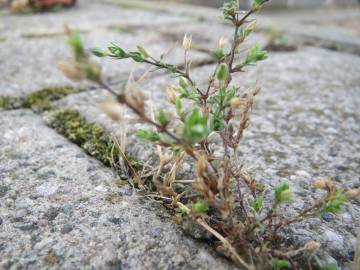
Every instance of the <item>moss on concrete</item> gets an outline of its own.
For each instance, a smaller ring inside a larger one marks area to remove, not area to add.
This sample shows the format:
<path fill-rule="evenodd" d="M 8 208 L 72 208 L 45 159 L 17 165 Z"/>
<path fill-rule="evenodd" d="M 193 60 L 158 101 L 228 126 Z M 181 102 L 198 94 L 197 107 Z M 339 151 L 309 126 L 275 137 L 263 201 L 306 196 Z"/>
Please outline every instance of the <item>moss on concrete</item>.
<path fill-rule="evenodd" d="M 22 107 L 23 102 L 22 98 L 18 97 L 4 96 L 0 96 L 0 110 L 10 110 L 20 108 Z"/>
<path fill-rule="evenodd" d="M 107 166 L 111 166 L 112 157 L 113 141 L 110 135 L 109 135 L 100 127 L 96 124 L 87 122 L 77 111 L 71 110 L 58 110 L 52 112 L 49 124 L 50 126 L 86 151 L 90 155 L 96 158 Z M 118 150 L 114 148 L 113 160 L 117 163 L 119 154 Z"/>
<path fill-rule="evenodd" d="M 72 87 L 66 86 L 60 86 L 58 87 L 47 87 L 37 91 L 33 92 L 28 95 L 24 97 L 0 96 L 0 109 L 6 110 L 10 110 L 22 108 L 30 108 L 39 111 L 46 111 L 52 109 L 53 107 L 51 103 L 62 98 L 70 94 L 75 93 L 81 91 Z"/>
<path fill-rule="evenodd" d="M 77 92 L 77 90 L 72 87 L 64 86 L 66 87 L 47 87 L 40 90 L 32 93 L 25 97 L 23 104 L 23 107 L 35 109 L 40 111 L 44 111 L 52 109 L 51 101 L 52 102 L 58 100 L 70 94 Z"/>

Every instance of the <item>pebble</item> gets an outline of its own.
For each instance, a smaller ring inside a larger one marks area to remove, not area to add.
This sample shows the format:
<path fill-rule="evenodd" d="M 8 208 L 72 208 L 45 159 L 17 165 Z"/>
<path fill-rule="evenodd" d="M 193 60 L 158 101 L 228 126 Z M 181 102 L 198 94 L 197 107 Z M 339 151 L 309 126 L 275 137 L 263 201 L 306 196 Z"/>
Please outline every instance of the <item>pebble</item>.
<path fill-rule="evenodd" d="M 61 232 L 62 234 L 66 234 L 72 231 L 74 228 L 72 224 L 66 224 L 61 228 Z"/>
<path fill-rule="evenodd" d="M 329 213 L 325 213 L 323 214 L 322 215 L 322 219 L 328 222 L 330 222 L 334 220 L 334 218 L 333 214 Z"/>
<path fill-rule="evenodd" d="M 44 215 L 44 216 L 47 220 L 52 221 L 57 217 L 60 211 L 60 208 L 58 207 L 50 207 L 50 209 L 48 209 L 48 210 Z"/>

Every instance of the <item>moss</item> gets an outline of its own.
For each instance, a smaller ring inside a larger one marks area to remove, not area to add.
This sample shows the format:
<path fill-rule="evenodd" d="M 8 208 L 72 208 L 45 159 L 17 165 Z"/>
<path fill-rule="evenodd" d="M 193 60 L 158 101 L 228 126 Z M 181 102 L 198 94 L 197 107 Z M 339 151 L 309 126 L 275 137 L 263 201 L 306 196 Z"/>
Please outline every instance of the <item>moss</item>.
<path fill-rule="evenodd" d="M 23 102 L 21 98 L 19 97 L 4 96 L 0 96 L 0 109 L 8 110 L 20 108 L 21 107 Z"/>
<path fill-rule="evenodd" d="M 49 124 L 52 127 L 58 132 L 66 137 L 86 151 L 90 155 L 96 158 L 107 166 L 111 166 L 111 154 L 113 146 L 113 140 L 103 129 L 96 124 L 87 122 L 77 111 L 69 110 L 58 110 L 53 112 L 52 118 Z M 118 162 L 118 158 L 119 154 L 118 150 L 114 147 L 114 162 Z"/>
<path fill-rule="evenodd" d="M 73 87 L 48 87 L 32 93 L 25 97 L 23 104 L 23 107 L 28 108 L 32 108 L 40 111 L 44 111 L 52 109 L 51 101 L 52 102 L 58 100 L 70 94 L 77 92 Z"/>

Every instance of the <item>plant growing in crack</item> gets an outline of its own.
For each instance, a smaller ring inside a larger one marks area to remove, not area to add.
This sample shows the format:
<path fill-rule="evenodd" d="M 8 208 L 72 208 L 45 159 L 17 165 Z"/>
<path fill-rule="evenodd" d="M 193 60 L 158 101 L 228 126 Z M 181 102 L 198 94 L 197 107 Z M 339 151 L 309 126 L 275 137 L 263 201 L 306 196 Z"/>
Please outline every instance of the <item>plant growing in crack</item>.
<path fill-rule="evenodd" d="M 254 30 L 256 24 L 248 19 L 252 14 L 260 10 L 268 0 L 254 0 L 251 9 L 246 12 L 240 12 L 237 0 L 225 3 L 222 10 L 225 19 L 233 24 L 234 30 L 230 51 L 225 51 L 221 42 L 213 52 L 216 62 L 214 70 L 210 75 L 207 85 L 203 87 L 194 80 L 190 72 L 191 66 L 188 56 L 192 41 L 191 36 L 185 36 L 182 45 L 184 52 L 184 69 L 165 62 L 165 58 L 156 59 L 144 48 L 139 46 L 136 51 L 129 52 L 114 43 L 105 50 L 93 48 L 92 53 L 99 57 L 109 57 L 115 60 L 130 59 L 136 62 L 149 65 L 155 70 L 165 70 L 179 78 L 179 85 L 167 87 L 166 92 L 168 101 L 174 108 L 178 117 L 171 117 L 167 111 L 161 109 L 153 115 L 145 103 L 143 95 L 138 85 L 132 82 L 122 88 L 120 92 L 113 89 L 103 79 L 100 66 L 91 60 L 78 34 L 67 28 L 69 43 L 73 49 L 74 59 L 58 65 L 65 75 L 74 80 L 88 79 L 97 83 L 115 97 L 115 102 L 105 105 L 105 110 L 113 119 L 118 120 L 124 116 L 119 106 L 125 106 L 138 116 L 139 121 L 147 124 L 150 128 L 138 130 L 136 134 L 141 139 L 157 145 L 159 164 L 152 174 L 140 175 L 127 157 L 123 143 L 119 143 L 119 152 L 132 177 L 136 179 L 138 187 L 145 191 L 149 196 L 157 198 L 172 209 L 178 223 L 189 222 L 211 234 L 217 250 L 233 260 L 238 265 L 245 269 L 281 269 L 285 268 L 298 269 L 299 262 L 292 258 L 303 253 L 314 255 L 321 245 L 313 241 L 297 249 L 284 247 L 280 233 L 284 227 L 303 220 L 310 216 L 327 212 L 336 213 L 340 211 L 347 200 L 359 196 L 360 190 L 338 190 L 330 180 L 314 181 L 314 188 L 323 191 L 322 198 L 294 216 L 289 217 L 283 214 L 282 209 L 294 201 L 294 195 L 287 181 L 268 191 L 244 170 L 238 156 L 238 150 L 245 130 L 249 125 L 251 112 L 255 97 L 259 92 L 259 88 L 255 87 L 244 91 L 234 84 L 232 78 L 249 67 L 267 58 L 267 53 L 256 45 L 249 49 L 243 58 L 239 56 L 240 47 Z M 177 179 L 177 173 L 181 164 L 186 159 L 191 160 L 197 174 L 190 180 Z M 167 165 L 171 170 L 164 170 Z"/>

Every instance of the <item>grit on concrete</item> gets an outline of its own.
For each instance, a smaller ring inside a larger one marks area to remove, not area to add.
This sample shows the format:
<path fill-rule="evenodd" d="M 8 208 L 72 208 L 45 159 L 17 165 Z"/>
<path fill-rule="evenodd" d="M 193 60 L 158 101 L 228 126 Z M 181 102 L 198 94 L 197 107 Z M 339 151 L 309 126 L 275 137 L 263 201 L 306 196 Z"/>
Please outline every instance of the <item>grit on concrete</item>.
<path fill-rule="evenodd" d="M 0 269 L 230 269 L 235 267 L 219 256 L 208 246 L 184 235 L 180 228 L 173 224 L 169 215 L 162 206 L 141 197 L 129 187 L 119 187 L 114 183 L 117 177 L 112 171 L 88 156 L 81 149 L 46 126 L 44 118 L 28 110 L 0 111 Z M 246 132 L 240 152 L 246 164 L 267 187 L 288 179 L 297 195 L 297 200 L 289 214 L 302 208 L 315 198 L 310 187 L 313 179 L 331 176 L 339 187 L 351 188 L 360 187 L 360 64 L 359 26 L 351 22 L 359 17 L 351 11 L 336 12 L 336 20 L 330 22 L 326 16 L 314 18 L 300 13 L 282 17 L 269 14 L 260 18 L 275 25 L 291 24 L 291 35 L 298 46 L 297 51 L 270 53 L 269 59 L 233 79 L 244 89 L 256 83 L 262 87 L 254 109 L 251 128 Z M 189 14 L 196 14 L 193 9 L 182 13 L 160 11 L 154 6 L 153 10 L 130 9 L 91 1 L 81 1 L 76 8 L 52 13 L 19 15 L 1 14 L 0 33 L 0 96 L 22 96 L 47 86 L 77 85 L 64 78 L 56 68 L 58 62 L 71 56 L 61 29 L 64 22 L 79 30 L 88 46 L 103 47 L 114 41 L 129 50 L 139 44 L 157 54 L 165 51 L 186 32 L 194 35 L 194 42 L 204 49 L 214 47 L 221 36 L 231 32 L 229 27 L 215 20 L 212 13 L 206 18 L 207 10 L 199 10 L 202 20 Z M 302 244 L 311 239 L 322 243 L 322 257 L 330 261 L 338 260 L 343 269 L 349 269 L 354 253 L 356 230 L 360 225 L 360 202 L 354 202 L 347 205 L 344 212 L 338 216 L 326 215 L 289 228 L 287 232 L 289 244 Z M 103 89 L 70 95 L 54 103 L 54 106 L 76 110 L 89 121 L 97 123 L 110 133 L 120 134 L 120 126 L 109 119 L 100 109 L 100 104 L 109 96 Z M 177 80 L 160 73 L 141 84 L 150 105 L 156 108 L 168 108 L 164 92 L 165 87 Z M 131 135 L 141 125 L 132 123 L 133 114 L 129 113 L 127 148 L 132 155 L 143 160 L 151 160 L 154 156 L 153 148 Z M 104 72 L 115 87 L 140 65 L 129 62 L 102 60 Z M 204 65 L 193 69 L 194 78 L 204 85 L 214 65 Z M 205 53 L 193 51 L 191 57 L 197 63 L 208 62 L 211 58 Z M 183 55 L 179 47 L 168 58 L 169 62 L 182 63 Z M 265 46 L 268 36 L 258 32 L 249 43 L 258 42 Z M 184 174 L 189 172 L 189 164 L 182 167 Z M 333 49 L 303 46 L 309 44 Z"/>

